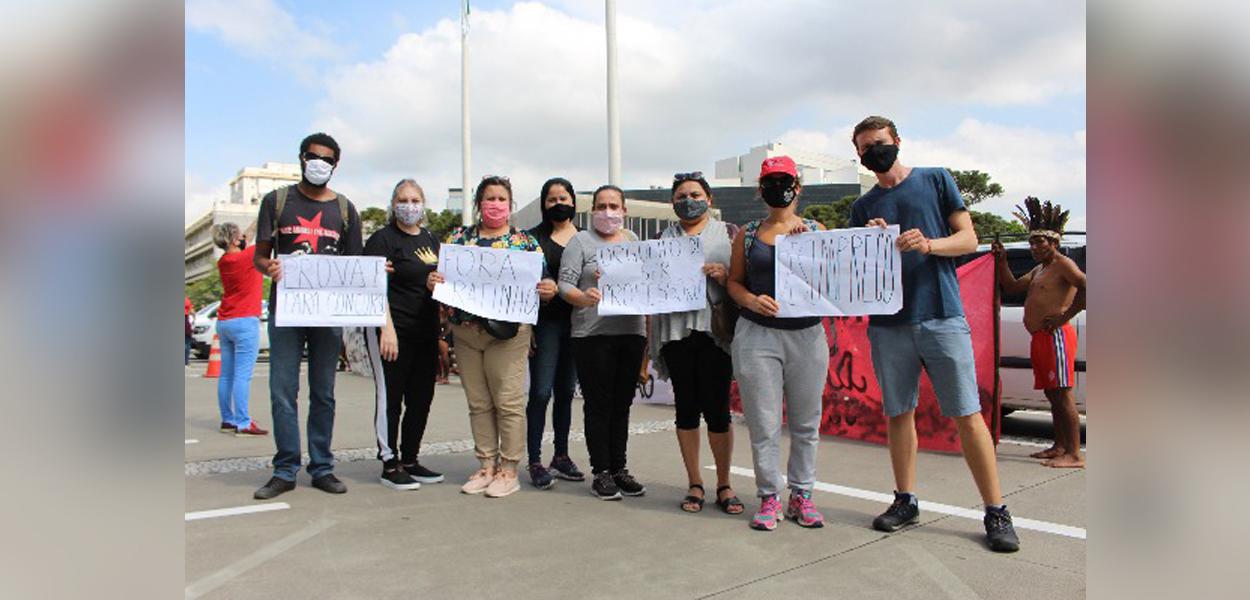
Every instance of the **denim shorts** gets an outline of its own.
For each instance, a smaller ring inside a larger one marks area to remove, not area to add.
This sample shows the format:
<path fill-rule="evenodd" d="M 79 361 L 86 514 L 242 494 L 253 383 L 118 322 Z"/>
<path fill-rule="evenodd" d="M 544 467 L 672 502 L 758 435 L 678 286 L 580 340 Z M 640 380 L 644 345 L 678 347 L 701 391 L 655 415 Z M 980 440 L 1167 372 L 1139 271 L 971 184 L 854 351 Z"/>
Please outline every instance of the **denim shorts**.
<path fill-rule="evenodd" d="M 920 373 L 922 368 L 927 372 L 935 390 L 942 415 L 950 417 L 965 416 L 980 412 L 981 408 L 976 380 L 975 366 L 969 326 L 964 316 L 932 319 L 913 324 L 869 327 L 868 333 L 872 349 L 872 361 L 882 394 L 882 405 L 887 416 L 894 417 L 915 409 L 918 402 Z"/>

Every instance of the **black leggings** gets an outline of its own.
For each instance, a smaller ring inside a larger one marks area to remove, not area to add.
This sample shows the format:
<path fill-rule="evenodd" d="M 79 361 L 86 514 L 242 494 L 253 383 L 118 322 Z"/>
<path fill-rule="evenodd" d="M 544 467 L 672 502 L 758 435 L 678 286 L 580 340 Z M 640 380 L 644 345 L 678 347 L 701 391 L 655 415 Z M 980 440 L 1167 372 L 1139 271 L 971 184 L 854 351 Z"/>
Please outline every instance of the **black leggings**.
<path fill-rule="evenodd" d="M 733 369 L 730 356 L 717 346 L 708 334 L 694 330 L 687 338 L 666 343 L 661 350 L 673 387 L 676 407 L 676 427 L 683 430 L 698 429 L 701 414 L 710 433 L 726 433 L 730 428 L 729 397 Z"/>
<path fill-rule="evenodd" d="M 427 423 L 435 387 L 435 378 L 438 366 L 438 339 L 429 335 L 417 335 L 401 330 L 397 331 L 399 353 L 396 362 L 381 359 L 379 344 L 380 329 L 367 328 L 367 346 L 376 387 L 374 428 L 376 433 L 379 459 L 386 462 L 398 459 L 405 464 L 416 461 Z"/>
<path fill-rule="evenodd" d="M 630 412 L 641 367 L 646 338 L 639 335 L 601 335 L 573 339 L 575 362 L 584 400 L 585 437 L 593 473 L 626 469 L 626 453 Z"/>

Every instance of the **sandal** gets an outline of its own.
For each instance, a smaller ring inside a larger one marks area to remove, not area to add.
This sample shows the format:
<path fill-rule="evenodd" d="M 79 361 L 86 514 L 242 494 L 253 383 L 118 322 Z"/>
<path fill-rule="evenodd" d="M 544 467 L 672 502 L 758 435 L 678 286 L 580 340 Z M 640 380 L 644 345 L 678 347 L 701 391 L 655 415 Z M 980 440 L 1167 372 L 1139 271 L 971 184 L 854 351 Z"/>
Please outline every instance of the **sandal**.
<path fill-rule="evenodd" d="M 693 513 L 697 513 L 701 511 L 705 502 L 705 498 L 701 496 L 688 495 L 682 500 L 681 509 L 686 512 Z M 688 489 L 698 488 L 701 492 L 705 494 L 705 488 L 700 484 L 689 484 Z M 693 510 L 687 507 L 692 505 L 695 506 Z"/>
<path fill-rule="evenodd" d="M 745 508 L 740 499 L 735 495 L 725 498 L 720 497 L 721 493 L 727 490 L 732 490 L 732 486 L 724 485 L 717 488 L 717 498 L 716 503 L 724 513 L 732 515 L 742 514 Z"/>

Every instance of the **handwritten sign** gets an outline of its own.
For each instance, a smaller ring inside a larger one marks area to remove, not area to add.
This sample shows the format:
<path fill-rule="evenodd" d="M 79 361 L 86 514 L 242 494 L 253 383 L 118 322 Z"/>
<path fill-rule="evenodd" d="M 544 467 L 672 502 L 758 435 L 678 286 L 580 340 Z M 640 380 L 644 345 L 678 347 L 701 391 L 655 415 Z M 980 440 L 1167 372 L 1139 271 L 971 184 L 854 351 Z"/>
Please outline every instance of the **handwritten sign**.
<path fill-rule="evenodd" d="M 598 306 L 598 314 L 603 316 L 660 314 L 698 310 L 706 306 L 706 277 L 701 270 L 705 262 L 701 239 L 695 236 L 640 242 L 631 242 L 602 246 L 597 253 L 597 263 L 601 275 L 597 286 L 603 296 Z"/>
<path fill-rule="evenodd" d="M 296 255 L 279 256 L 282 267 L 282 276 L 278 283 L 275 327 L 310 326 L 314 327 L 361 326 L 384 326 L 387 296 L 385 258 L 370 256 Z"/>
<path fill-rule="evenodd" d="M 899 231 L 898 225 L 884 229 L 872 227 L 820 231 L 777 237 L 775 267 L 776 299 L 780 306 L 779 317 L 825 316 L 858 316 L 874 314 L 893 314 L 901 310 L 903 301 L 901 255 L 895 244 Z"/>
<path fill-rule="evenodd" d="M 540 253 L 524 251 L 444 244 L 440 248 L 438 271 L 444 275 L 446 282 L 436 285 L 432 296 L 435 300 L 485 318 L 511 322 L 536 324 L 540 301 L 536 288 L 542 274 L 543 257 Z"/>

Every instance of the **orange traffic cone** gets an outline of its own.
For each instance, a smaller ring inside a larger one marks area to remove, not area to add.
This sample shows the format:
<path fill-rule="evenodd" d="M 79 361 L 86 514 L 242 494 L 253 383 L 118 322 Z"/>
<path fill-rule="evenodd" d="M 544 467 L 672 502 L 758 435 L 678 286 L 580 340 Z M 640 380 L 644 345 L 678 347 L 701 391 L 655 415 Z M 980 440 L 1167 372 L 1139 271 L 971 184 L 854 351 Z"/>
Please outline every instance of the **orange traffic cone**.
<path fill-rule="evenodd" d="M 221 363 L 219 341 L 217 334 L 214 334 L 210 348 L 209 360 L 206 371 L 203 377 L 208 378 L 214 378 L 220 376 Z"/>

